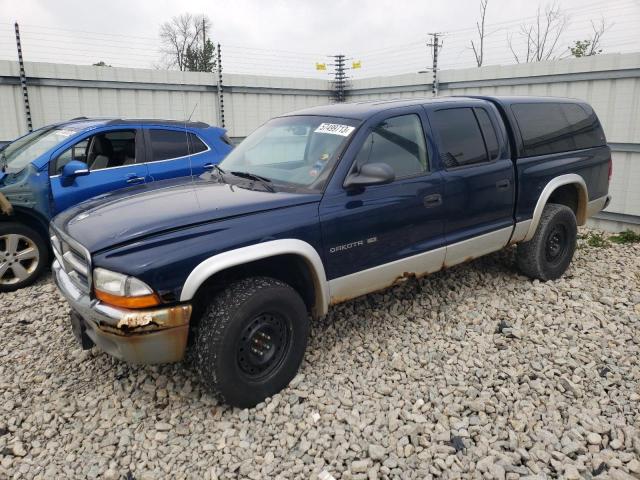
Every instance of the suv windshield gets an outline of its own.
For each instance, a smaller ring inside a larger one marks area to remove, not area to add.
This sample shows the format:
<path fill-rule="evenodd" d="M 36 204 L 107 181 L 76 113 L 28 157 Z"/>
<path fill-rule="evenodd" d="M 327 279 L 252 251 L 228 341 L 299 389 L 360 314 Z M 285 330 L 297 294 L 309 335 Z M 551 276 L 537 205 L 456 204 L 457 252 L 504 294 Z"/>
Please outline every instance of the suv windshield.
<path fill-rule="evenodd" d="M 229 154 L 220 165 L 225 172 L 249 174 L 256 175 L 275 184 L 308 190 L 321 191 L 324 187 L 336 162 L 359 123 L 357 120 L 332 117 L 310 116 L 290 116 L 272 119 L 252 133 L 233 150 Z"/>
<path fill-rule="evenodd" d="M 0 169 L 5 167 L 14 171 L 21 170 L 36 158 L 77 132 L 77 131 L 61 127 L 47 127 L 35 131 L 27 135 L 16 140 L 5 147 L 0 153 Z"/>

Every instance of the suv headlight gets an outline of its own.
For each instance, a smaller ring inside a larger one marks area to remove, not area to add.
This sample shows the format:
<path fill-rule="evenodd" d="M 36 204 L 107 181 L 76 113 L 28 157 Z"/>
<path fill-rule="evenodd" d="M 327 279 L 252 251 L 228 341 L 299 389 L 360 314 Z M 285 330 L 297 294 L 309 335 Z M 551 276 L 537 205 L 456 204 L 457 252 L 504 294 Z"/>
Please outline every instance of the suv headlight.
<path fill-rule="evenodd" d="M 111 305 L 129 308 L 144 308 L 158 305 L 161 303 L 159 298 L 155 292 L 147 285 L 137 278 L 114 272 L 101 268 L 97 268 L 93 270 L 94 288 L 96 297 L 102 301 Z"/>

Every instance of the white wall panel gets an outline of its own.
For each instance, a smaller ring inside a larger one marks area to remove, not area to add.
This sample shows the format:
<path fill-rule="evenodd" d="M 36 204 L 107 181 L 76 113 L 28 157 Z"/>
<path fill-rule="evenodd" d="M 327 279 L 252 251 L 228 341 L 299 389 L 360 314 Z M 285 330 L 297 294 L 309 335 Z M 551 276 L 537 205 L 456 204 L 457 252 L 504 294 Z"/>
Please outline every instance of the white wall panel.
<path fill-rule="evenodd" d="M 640 54 L 611 54 L 578 59 L 444 71 L 439 73 L 440 95 L 540 95 L 567 96 L 586 100 L 593 106 L 601 120 L 608 139 L 619 151 L 614 152 L 614 174 L 611 186 L 613 200 L 607 211 L 640 218 L 640 91 Z M 218 124 L 216 74 L 203 73 L 32 63 L 26 63 L 33 123 L 35 127 L 79 116 L 186 119 L 197 104 L 193 119 Z M 329 82 L 323 80 L 242 75 L 224 75 L 224 100 L 226 125 L 231 137 L 243 137 L 271 117 L 295 110 L 330 103 Z M 400 98 L 431 97 L 431 75 L 418 73 L 353 80 L 348 99 L 354 101 Z M 26 132 L 22 93 L 19 83 L 17 62 L 0 60 L 0 141 L 10 140 Z"/>

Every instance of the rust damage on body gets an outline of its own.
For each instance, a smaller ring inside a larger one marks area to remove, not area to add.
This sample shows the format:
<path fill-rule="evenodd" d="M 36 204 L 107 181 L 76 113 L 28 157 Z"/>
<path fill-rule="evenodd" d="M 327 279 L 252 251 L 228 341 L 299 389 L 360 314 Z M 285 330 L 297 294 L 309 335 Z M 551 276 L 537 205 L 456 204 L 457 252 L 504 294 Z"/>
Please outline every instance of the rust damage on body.
<path fill-rule="evenodd" d="M 419 279 L 426 276 L 434 272 L 426 272 L 422 274 L 417 274 L 414 272 L 404 272 L 395 278 L 389 283 L 381 287 L 366 293 L 360 294 L 353 296 L 339 296 L 331 297 L 330 306 L 333 306 L 363 296 L 367 295 L 371 293 L 379 292 L 398 285 L 406 283 L 409 279 Z"/>
<path fill-rule="evenodd" d="M 4 194 L 0 193 L 0 213 L 8 216 L 13 214 L 13 207 L 11 203 L 9 201 Z"/>
<path fill-rule="evenodd" d="M 113 355 L 133 363 L 143 363 L 148 364 L 177 362 L 183 358 L 187 343 L 189 331 L 189 323 L 192 310 L 191 305 L 181 305 L 154 310 L 129 311 L 123 315 L 116 325 L 103 323 L 95 326 L 100 332 L 96 344 Z"/>
<path fill-rule="evenodd" d="M 181 305 L 173 307 L 148 311 L 143 310 L 139 311 L 130 311 L 124 314 L 117 323 L 115 327 L 113 325 L 101 324 L 99 328 L 114 334 L 124 336 L 129 336 L 153 332 L 180 327 L 188 327 L 192 309 L 191 305 Z"/>

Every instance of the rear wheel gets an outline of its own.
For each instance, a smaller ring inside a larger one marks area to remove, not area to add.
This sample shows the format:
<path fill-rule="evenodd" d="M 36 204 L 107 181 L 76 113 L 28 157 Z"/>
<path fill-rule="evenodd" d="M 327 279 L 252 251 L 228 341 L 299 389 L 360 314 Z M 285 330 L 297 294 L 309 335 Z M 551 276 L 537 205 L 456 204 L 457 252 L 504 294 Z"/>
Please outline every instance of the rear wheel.
<path fill-rule="evenodd" d="M 559 278 L 567 269 L 572 259 L 576 247 L 577 231 L 576 219 L 572 210 L 567 206 L 558 204 L 547 204 L 544 209 L 537 229 L 532 240 L 517 245 L 517 262 L 520 269 L 527 276 L 545 281 Z"/>
<path fill-rule="evenodd" d="M 187 353 L 187 359 L 207 387 L 219 395 L 225 402 L 238 407 L 251 407 L 284 388 L 297 373 L 305 351 L 309 328 L 309 319 L 305 304 L 299 294 L 290 286 L 278 280 L 267 277 L 253 277 L 240 280 L 231 284 L 215 296 L 193 327 L 191 343 Z"/>
<path fill-rule="evenodd" d="M 36 231 L 28 226 L 12 222 L 2 222 L 0 226 L 0 292 L 6 292 L 16 290 L 32 284 L 39 276 L 48 263 L 48 247 L 43 237 Z"/>

